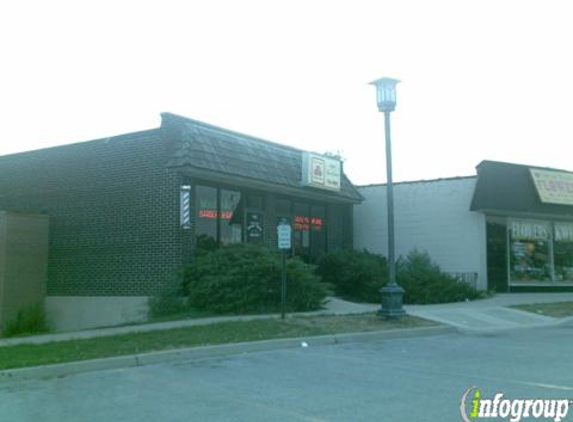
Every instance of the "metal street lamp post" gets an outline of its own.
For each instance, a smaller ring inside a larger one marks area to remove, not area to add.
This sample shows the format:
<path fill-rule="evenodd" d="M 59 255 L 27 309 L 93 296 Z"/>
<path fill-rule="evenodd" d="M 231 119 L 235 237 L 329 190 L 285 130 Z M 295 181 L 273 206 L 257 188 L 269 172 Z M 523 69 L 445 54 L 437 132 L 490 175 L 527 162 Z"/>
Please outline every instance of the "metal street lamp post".
<path fill-rule="evenodd" d="M 405 314 L 402 304 L 403 300 L 404 291 L 396 282 L 395 253 L 394 224 L 394 205 L 392 171 L 391 142 L 390 131 L 390 113 L 395 110 L 396 102 L 396 86 L 399 80 L 384 77 L 370 83 L 376 87 L 377 95 L 377 102 L 379 111 L 384 113 L 385 127 L 386 155 L 387 179 L 387 187 L 386 191 L 387 199 L 388 233 L 388 285 L 381 289 L 381 308 L 379 312 L 380 315 L 387 318 L 397 318 Z"/>

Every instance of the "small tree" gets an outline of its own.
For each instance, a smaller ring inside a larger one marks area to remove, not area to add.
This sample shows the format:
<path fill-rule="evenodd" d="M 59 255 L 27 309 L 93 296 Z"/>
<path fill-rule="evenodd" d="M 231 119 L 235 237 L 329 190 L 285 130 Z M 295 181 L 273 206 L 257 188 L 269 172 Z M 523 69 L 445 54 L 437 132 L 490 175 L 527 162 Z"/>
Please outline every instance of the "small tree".
<path fill-rule="evenodd" d="M 380 301 L 380 295 L 379 291 L 387 282 L 387 261 L 385 257 L 365 251 L 357 251 L 350 249 L 346 249 L 327 253 L 320 259 L 317 268 L 317 274 L 321 276 L 323 282 L 331 284 L 335 286 L 336 294 L 343 298 L 364 302 L 370 302 L 375 303 Z"/>
<path fill-rule="evenodd" d="M 397 280 L 400 285 L 405 291 L 404 302 L 414 304 L 445 303 L 476 299 L 480 296 L 479 292 L 471 286 L 465 283 L 460 283 L 457 279 L 442 271 L 438 265 L 432 261 L 428 253 L 413 250 L 404 258 L 399 259 L 397 263 Z"/>
<path fill-rule="evenodd" d="M 334 285 L 338 296 L 346 299 L 364 302 L 379 303 L 381 299 L 380 289 L 387 284 L 387 262 L 385 257 L 365 251 L 343 250 L 325 254 L 319 262 L 316 273 L 321 276 L 323 281 Z M 416 304 L 435 303 L 442 303 L 476 299 L 481 295 L 477 290 L 468 284 L 462 283 L 440 269 L 438 265 L 432 261 L 427 253 L 414 250 L 405 257 L 398 260 L 396 267 L 398 284 L 405 290 L 404 303 Z"/>

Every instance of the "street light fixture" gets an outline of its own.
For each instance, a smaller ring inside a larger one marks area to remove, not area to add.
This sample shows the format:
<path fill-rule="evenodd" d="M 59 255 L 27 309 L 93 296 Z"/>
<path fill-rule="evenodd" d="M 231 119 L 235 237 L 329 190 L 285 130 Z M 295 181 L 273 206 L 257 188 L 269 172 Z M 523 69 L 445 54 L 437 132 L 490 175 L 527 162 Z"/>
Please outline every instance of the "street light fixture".
<path fill-rule="evenodd" d="M 396 102 L 396 86 L 399 80 L 384 77 L 370 83 L 376 87 L 377 97 L 377 102 L 379 111 L 384 113 L 385 127 L 386 153 L 387 181 L 387 187 L 386 191 L 387 197 L 388 237 L 388 285 L 381 289 L 381 308 L 379 312 L 380 315 L 387 318 L 397 318 L 405 314 L 402 304 L 403 300 L 404 291 L 396 282 L 395 255 L 394 224 L 394 212 L 391 147 L 390 126 L 390 113 L 395 110 Z"/>

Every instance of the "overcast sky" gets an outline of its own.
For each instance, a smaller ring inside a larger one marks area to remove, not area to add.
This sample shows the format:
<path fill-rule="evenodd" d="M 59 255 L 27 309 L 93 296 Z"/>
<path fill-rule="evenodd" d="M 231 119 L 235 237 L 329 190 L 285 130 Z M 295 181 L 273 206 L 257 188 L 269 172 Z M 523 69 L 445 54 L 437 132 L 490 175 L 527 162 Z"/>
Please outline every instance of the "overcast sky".
<path fill-rule="evenodd" d="M 385 182 L 383 116 L 376 109 L 374 88 L 367 83 L 382 76 L 398 77 L 398 105 L 391 117 L 395 180 L 412 180 L 475 174 L 475 167 L 481 160 L 490 159 L 569 169 L 573 170 L 572 149 L 573 65 L 573 14 L 567 1 L 406 1 L 270 1 L 7 1 L 0 4 L 0 155 L 87 140 L 156 127 L 160 124 L 159 112 L 168 111 L 262 138 L 318 152 L 342 150 L 346 172 L 356 185 Z"/>

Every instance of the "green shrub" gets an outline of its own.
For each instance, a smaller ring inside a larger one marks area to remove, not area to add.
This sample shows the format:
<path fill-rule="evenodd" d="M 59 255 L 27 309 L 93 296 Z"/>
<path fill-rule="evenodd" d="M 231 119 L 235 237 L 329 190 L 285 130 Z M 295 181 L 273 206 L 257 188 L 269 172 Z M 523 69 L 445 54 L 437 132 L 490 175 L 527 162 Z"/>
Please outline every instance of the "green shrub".
<path fill-rule="evenodd" d="M 158 294 L 150 298 L 148 303 L 149 307 L 149 319 L 159 318 L 183 313 L 188 310 L 187 301 L 182 289 L 180 281 L 176 280 L 168 283 L 167 282 Z"/>
<path fill-rule="evenodd" d="M 397 280 L 400 286 L 405 289 L 404 303 L 415 304 L 445 303 L 476 299 L 481 295 L 478 291 L 468 284 L 460 282 L 453 277 L 446 273 L 442 272 L 439 266 L 433 262 L 427 253 L 414 250 L 408 254 L 406 258 L 399 259 L 397 263 Z"/>
<path fill-rule="evenodd" d="M 183 285 L 191 307 L 198 310 L 206 310 L 218 313 L 253 313 L 276 312 L 280 309 L 281 293 L 281 253 L 261 246 L 245 244 L 236 244 L 222 247 L 214 251 L 198 254 L 192 263 L 185 268 L 183 274 Z M 323 303 L 326 296 L 326 289 L 315 275 L 312 267 L 295 258 L 287 260 L 287 284 L 286 307 L 288 311 L 306 311 L 319 309 Z"/>
<path fill-rule="evenodd" d="M 337 295 L 343 298 L 363 302 L 380 302 L 381 295 L 379 291 L 387 282 L 387 261 L 385 257 L 364 251 L 357 251 L 348 249 L 326 253 L 319 261 L 316 272 L 321 277 L 323 282 L 329 283 L 335 286 L 335 290 Z"/>
<path fill-rule="evenodd" d="M 195 249 L 195 255 L 203 255 L 214 251 L 219 248 L 217 241 L 210 236 L 204 234 L 197 236 L 196 240 Z"/>
<path fill-rule="evenodd" d="M 36 334 L 45 333 L 49 331 L 44 307 L 41 303 L 37 303 L 18 312 L 16 318 L 6 323 L 3 332 L 3 336 L 9 337 L 26 334 Z"/>
<path fill-rule="evenodd" d="M 317 274 L 321 276 L 323 282 L 327 282 L 336 286 L 336 294 L 345 299 L 363 302 L 379 303 L 381 299 L 380 289 L 387 284 L 387 261 L 385 257 L 365 251 L 342 250 L 325 254 L 317 266 Z M 438 265 L 433 262 L 428 254 L 414 250 L 405 258 L 400 258 L 396 265 L 396 275 L 398 284 L 405 289 L 404 303 L 415 304 L 443 303 L 477 299 L 481 294 L 470 285 L 460 282 L 448 274 L 441 271 Z"/>

